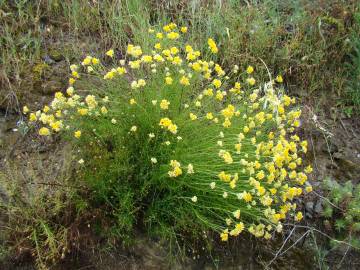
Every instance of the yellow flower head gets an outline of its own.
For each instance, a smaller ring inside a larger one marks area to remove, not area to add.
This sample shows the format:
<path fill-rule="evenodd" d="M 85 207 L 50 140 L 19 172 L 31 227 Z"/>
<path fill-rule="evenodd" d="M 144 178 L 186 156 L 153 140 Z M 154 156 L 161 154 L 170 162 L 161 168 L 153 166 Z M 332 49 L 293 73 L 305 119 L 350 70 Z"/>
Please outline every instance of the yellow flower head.
<path fill-rule="evenodd" d="M 303 215 L 302 212 L 297 212 L 295 216 L 295 221 L 301 221 L 303 219 Z"/>
<path fill-rule="evenodd" d="M 280 75 L 278 75 L 275 79 L 276 82 L 281 83 L 283 82 L 283 77 Z"/>
<path fill-rule="evenodd" d="M 163 127 L 169 127 L 172 123 L 172 121 L 168 118 L 162 118 L 159 123 L 160 126 Z"/>
<path fill-rule="evenodd" d="M 39 129 L 39 135 L 44 136 L 49 136 L 50 134 L 50 130 L 48 128 L 44 127 L 43 127 Z"/>
<path fill-rule="evenodd" d="M 36 114 L 34 113 L 30 113 L 29 117 L 29 121 L 32 122 L 36 121 L 37 119 Z"/>
<path fill-rule="evenodd" d="M 26 114 L 30 111 L 29 110 L 27 106 L 23 106 L 23 113 Z"/>
<path fill-rule="evenodd" d="M 195 114 L 191 113 L 189 115 L 190 119 L 194 121 L 195 119 L 196 121 L 197 117 Z"/>
<path fill-rule="evenodd" d="M 106 107 L 104 106 L 102 106 L 100 110 L 102 114 L 107 114 L 108 111 Z"/>
<path fill-rule="evenodd" d="M 73 78 L 69 78 L 69 84 L 72 85 L 74 84 L 76 80 Z"/>
<path fill-rule="evenodd" d="M 188 29 L 187 27 L 181 27 L 180 30 L 182 33 L 186 33 Z"/>
<path fill-rule="evenodd" d="M 165 77 L 165 82 L 167 85 L 171 85 L 173 83 L 173 79 L 169 76 Z"/>
<path fill-rule="evenodd" d="M 172 40 L 178 39 L 180 35 L 178 34 L 180 33 L 175 32 L 171 32 L 167 34 L 167 37 Z"/>
<path fill-rule="evenodd" d="M 82 133 L 80 132 L 82 131 L 78 130 L 74 132 L 74 137 L 76 138 L 80 138 Z"/>
<path fill-rule="evenodd" d="M 244 192 L 243 195 L 243 199 L 247 202 L 253 201 L 252 200 L 252 195 L 250 193 L 246 192 Z"/>
<path fill-rule="evenodd" d="M 67 88 L 66 92 L 68 96 L 72 96 L 74 93 L 74 88 L 71 86 Z"/>
<path fill-rule="evenodd" d="M 215 54 L 218 53 L 218 49 L 216 44 L 214 40 L 210 38 L 208 40 L 208 45 L 211 52 Z"/>
<path fill-rule="evenodd" d="M 189 78 L 185 76 L 182 76 L 180 80 L 180 84 L 185 85 L 183 86 L 187 86 L 190 85 Z"/>
<path fill-rule="evenodd" d="M 251 78 L 247 78 L 246 80 L 249 85 L 251 86 L 255 85 L 256 81 L 252 76 Z"/>
<path fill-rule="evenodd" d="M 114 56 L 114 51 L 115 50 L 111 49 L 107 51 L 106 54 L 107 56 L 112 57 Z"/>
<path fill-rule="evenodd" d="M 222 241 L 228 241 L 228 232 L 226 232 L 228 231 L 224 232 L 220 234 L 221 240 Z"/>
<path fill-rule="evenodd" d="M 99 59 L 94 57 L 94 59 L 93 57 L 91 61 L 93 65 L 96 65 L 100 63 Z"/>
<path fill-rule="evenodd" d="M 249 74 L 253 73 L 254 69 L 252 66 L 248 66 L 246 70 L 247 73 Z"/>
<path fill-rule="evenodd" d="M 176 134 L 177 132 L 177 128 L 178 130 L 177 125 L 173 124 L 170 124 L 168 125 L 168 129 L 172 134 Z"/>
<path fill-rule="evenodd" d="M 160 108 L 164 110 L 167 110 L 169 108 L 170 102 L 164 99 L 160 102 Z"/>
<path fill-rule="evenodd" d="M 86 66 L 91 64 L 92 60 L 92 57 L 90 56 L 86 56 L 82 62 L 82 65 Z M 73 65 L 70 66 L 71 71 L 73 71 L 78 70 L 76 69 L 78 68 Z"/>
<path fill-rule="evenodd" d="M 222 84 L 220 80 L 216 79 L 214 79 L 213 82 L 212 82 L 215 87 L 216 88 L 220 88 Z"/>

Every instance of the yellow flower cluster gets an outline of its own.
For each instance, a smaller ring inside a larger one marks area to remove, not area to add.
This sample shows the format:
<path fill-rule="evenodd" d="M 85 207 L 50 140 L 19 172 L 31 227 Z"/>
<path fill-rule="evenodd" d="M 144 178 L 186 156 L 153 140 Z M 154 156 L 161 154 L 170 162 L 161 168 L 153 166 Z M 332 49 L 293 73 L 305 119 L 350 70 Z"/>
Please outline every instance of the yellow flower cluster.
<path fill-rule="evenodd" d="M 164 99 L 163 99 L 160 104 L 160 108 L 164 110 L 167 110 L 169 108 L 170 102 Z"/>
<path fill-rule="evenodd" d="M 44 106 L 43 109 L 29 114 L 29 122 L 32 123 L 40 122 L 44 126 L 39 129 L 38 134 L 41 136 L 49 136 L 53 133 L 59 132 L 62 130 L 73 130 L 76 128 L 66 125 L 67 119 L 72 119 L 75 115 L 84 116 L 92 116 L 96 117 L 107 114 L 108 110 L 106 106 L 99 106 L 99 102 L 105 104 L 110 100 L 106 97 L 100 100 L 93 95 L 88 95 L 84 97 L 76 94 L 74 88 L 71 83 L 70 86 L 65 90 L 66 94 L 65 96 L 62 92 L 56 92 L 54 98 L 49 106 Z M 88 56 L 82 61 L 82 65 L 85 66 L 92 64 L 98 64 L 97 58 Z M 78 139 L 81 137 L 81 130 L 75 130 L 72 135 Z M 74 65 L 70 65 L 73 77 L 74 70 L 78 70 L 78 66 Z M 25 108 L 26 113 L 29 112 Z"/>
<path fill-rule="evenodd" d="M 141 56 L 143 52 L 142 51 L 141 47 L 139 46 L 135 46 L 131 44 L 128 44 L 127 49 L 127 54 L 128 54 L 134 57 L 135 58 L 137 58 Z M 145 61 L 149 62 L 153 61 L 151 59 L 153 58 L 150 58 L 150 61 L 148 57 L 145 57 L 145 60 L 144 58 L 142 59 L 145 63 Z M 151 57 L 150 55 L 149 57 Z"/>
<path fill-rule="evenodd" d="M 170 157 L 170 167 L 167 163 L 166 177 L 177 178 L 175 182 L 191 177 L 192 181 L 188 182 L 186 200 L 198 206 L 198 211 L 215 211 L 220 220 L 212 221 L 222 240 L 227 241 L 230 236 L 237 236 L 245 230 L 258 237 L 269 239 L 273 231 L 281 232 L 284 220 L 290 217 L 299 222 L 303 217 L 301 212 L 295 213 L 297 205 L 292 201 L 303 194 L 303 190 L 310 193 L 312 188 L 308 181 L 308 176 L 312 171 L 311 166 L 304 166 L 301 156 L 307 152 L 307 142 L 301 140 L 294 132 L 300 125 L 301 110 L 292 108 L 296 100 L 280 92 L 276 88 L 284 81 L 280 74 L 275 79 L 263 85 L 257 85 L 255 68 L 251 66 L 245 66 L 241 76 L 230 80 L 221 65 L 202 58 L 201 53 L 188 44 L 181 44 L 181 35 L 189 30 L 185 27 L 179 27 L 174 23 L 170 23 L 158 31 L 148 29 L 155 41 L 154 50 L 149 52 L 137 45 L 129 44 L 126 51 L 128 57 L 119 61 L 120 65 L 109 69 L 103 67 L 98 59 L 87 55 L 81 64 L 84 72 L 89 72 L 88 66 L 92 68 L 91 72 L 103 78 L 104 85 L 115 84 L 118 78 L 130 90 L 117 93 L 127 101 L 123 109 L 130 108 L 125 123 L 132 122 L 125 128 L 134 138 L 144 127 L 128 119 L 136 119 L 135 114 L 145 111 L 146 119 L 155 119 L 149 126 L 167 137 L 161 144 L 171 147 L 189 147 L 176 152 L 179 156 Z M 80 78 L 81 68 L 72 64 L 69 86 L 66 90 L 66 96 L 61 92 L 56 93 L 53 101 L 41 111 L 33 112 L 29 114 L 29 122 L 41 122 L 43 126 L 39 130 L 40 136 L 49 136 L 53 131 L 70 130 L 75 138 L 80 138 L 85 131 L 67 125 L 66 120 L 75 116 L 82 117 L 102 117 L 114 124 L 121 122 L 122 114 L 113 118 L 111 106 L 107 106 L 109 99 L 90 94 L 84 97 L 77 95 L 73 85 Z M 211 53 L 218 53 L 218 48 L 214 40 L 209 37 L 208 44 Z M 211 199 L 203 200 L 204 194 L 215 201 L 224 200 L 223 208 L 212 205 Z M 149 138 L 155 141 L 155 130 L 148 130 Z M 108 50 L 106 55 L 116 60 L 114 50 Z M 160 162 L 150 154 L 153 167 Z M 184 175 L 180 163 L 189 165 L 183 168 L 188 171 Z M 123 75 L 127 74 L 133 79 L 130 83 Z M 29 109 L 24 107 L 22 111 L 28 115 Z M 203 203 L 208 205 L 201 208 Z M 240 69 L 237 65 L 236 72 Z"/>
<path fill-rule="evenodd" d="M 128 72 L 127 71 L 124 67 L 117 67 L 112 69 L 103 76 L 103 77 L 106 81 L 108 79 L 112 79 L 117 75 L 122 75 Z"/>
<path fill-rule="evenodd" d="M 183 174 L 182 173 L 181 165 L 178 161 L 174 160 L 171 160 L 170 165 L 172 168 L 172 170 L 168 172 L 169 177 L 174 178 L 179 176 Z"/>
<path fill-rule="evenodd" d="M 214 40 L 210 38 L 208 40 L 208 44 L 209 48 L 211 51 L 211 52 L 215 54 L 218 53 L 218 49 L 216 44 Z"/>
<path fill-rule="evenodd" d="M 159 126 L 160 124 L 161 128 L 165 128 L 169 130 L 172 134 L 176 134 L 177 133 L 177 129 L 178 129 L 177 125 L 173 124 L 171 120 L 168 118 L 162 118 L 159 123 Z"/>

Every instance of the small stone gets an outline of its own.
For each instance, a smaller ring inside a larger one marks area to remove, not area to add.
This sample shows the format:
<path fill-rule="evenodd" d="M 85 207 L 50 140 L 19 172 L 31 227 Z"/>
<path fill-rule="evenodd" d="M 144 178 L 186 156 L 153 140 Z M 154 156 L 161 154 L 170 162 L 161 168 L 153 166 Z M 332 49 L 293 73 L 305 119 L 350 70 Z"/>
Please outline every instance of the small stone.
<path fill-rule="evenodd" d="M 307 212 L 312 213 L 313 213 L 314 206 L 314 202 L 310 201 L 306 203 L 305 206 Z"/>
<path fill-rule="evenodd" d="M 318 215 L 322 214 L 323 211 L 322 200 L 318 200 L 316 204 L 315 203 L 314 212 Z"/>
<path fill-rule="evenodd" d="M 313 217 L 313 209 L 314 203 L 312 202 L 307 202 L 305 205 L 305 215 L 308 219 L 312 219 Z"/>
<path fill-rule="evenodd" d="M 55 63 L 55 62 L 49 55 L 45 55 L 43 58 L 43 60 L 46 64 L 51 65 Z"/>

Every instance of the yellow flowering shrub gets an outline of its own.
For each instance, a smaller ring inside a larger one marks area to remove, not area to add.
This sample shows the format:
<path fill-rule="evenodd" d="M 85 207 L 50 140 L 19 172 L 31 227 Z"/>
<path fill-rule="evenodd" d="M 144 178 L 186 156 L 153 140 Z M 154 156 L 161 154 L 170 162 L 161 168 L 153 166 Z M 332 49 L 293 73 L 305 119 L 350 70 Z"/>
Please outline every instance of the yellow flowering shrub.
<path fill-rule="evenodd" d="M 207 41 L 208 51 L 201 52 L 189 44 L 187 38 L 188 28 L 171 23 L 162 28 L 149 30 L 149 38 L 153 43 L 153 50 L 147 51 L 138 44 L 128 44 L 125 59 L 117 59 L 114 49 L 107 50 L 104 57 L 112 66 L 105 66 L 100 59 L 87 55 L 80 65 L 70 65 L 69 88 L 56 94 L 53 101 L 41 111 L 31 113 L 29 119 L 32 125 L 39 125 L 39 135 L 48 136 L 54 133 L 66 134 L 77 150 L 76 158 L 82 161 L 79 176 L 100 196 L 99 203 L 108 204 L 109 215 L 120 216 L 116 213 L 125 191 L 134 206 L 130 214 L 144 218 L 144 223 L 151 227 L 155 225 L 181 231 L 193 230 L 200 234 L 204 229 L 219 232 L 219 239 L 225 241 L 247 231 L 255 236 L 270 239 L 275 232 L 281 232 L 285 221 L 289 219 L 299 221 L 304 217 L 297 209 L 294 199 L 311 190 L 307 174 L 311 172 L 311 167 L 303 164 L 302 156 L 307 150 L 307 141 L 301 141 L 295 132 L 300 123 L 301 110 L 296 107 L 295 99 L 284 94 L 281 75 L 264 83 L 256 75 L 256 68 L 245 65 L 242 70 L 237 66 L 229 70 L 215 62 L 219 49 L 212 38 Z M 77 84 L 81 82 L 88 90 L 77 92 Z"/>

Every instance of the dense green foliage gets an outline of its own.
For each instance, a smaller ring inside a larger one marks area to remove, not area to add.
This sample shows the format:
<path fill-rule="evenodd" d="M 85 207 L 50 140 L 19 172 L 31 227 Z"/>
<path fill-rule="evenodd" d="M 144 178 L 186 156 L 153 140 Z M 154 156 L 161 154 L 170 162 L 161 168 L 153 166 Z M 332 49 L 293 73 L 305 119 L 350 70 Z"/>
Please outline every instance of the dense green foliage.
<path fill-rule="evenodd" d="M 360 227 L 360 209 L 359 205 L 360 199 L 360 184 L 354 186 L 351 181 L 349 181 L 342 185 L 333 180 L 327 179 L 324 182 L 324 187 L 328 194 L 329 201 L 324 201 L 325 206 L 323 215 L 326 219 L 325 224 L 333 226 L 336 231 L 337 238 L 347 240 L 355 246 L 359 247 L 360 245 L 359 235 Z"/>

